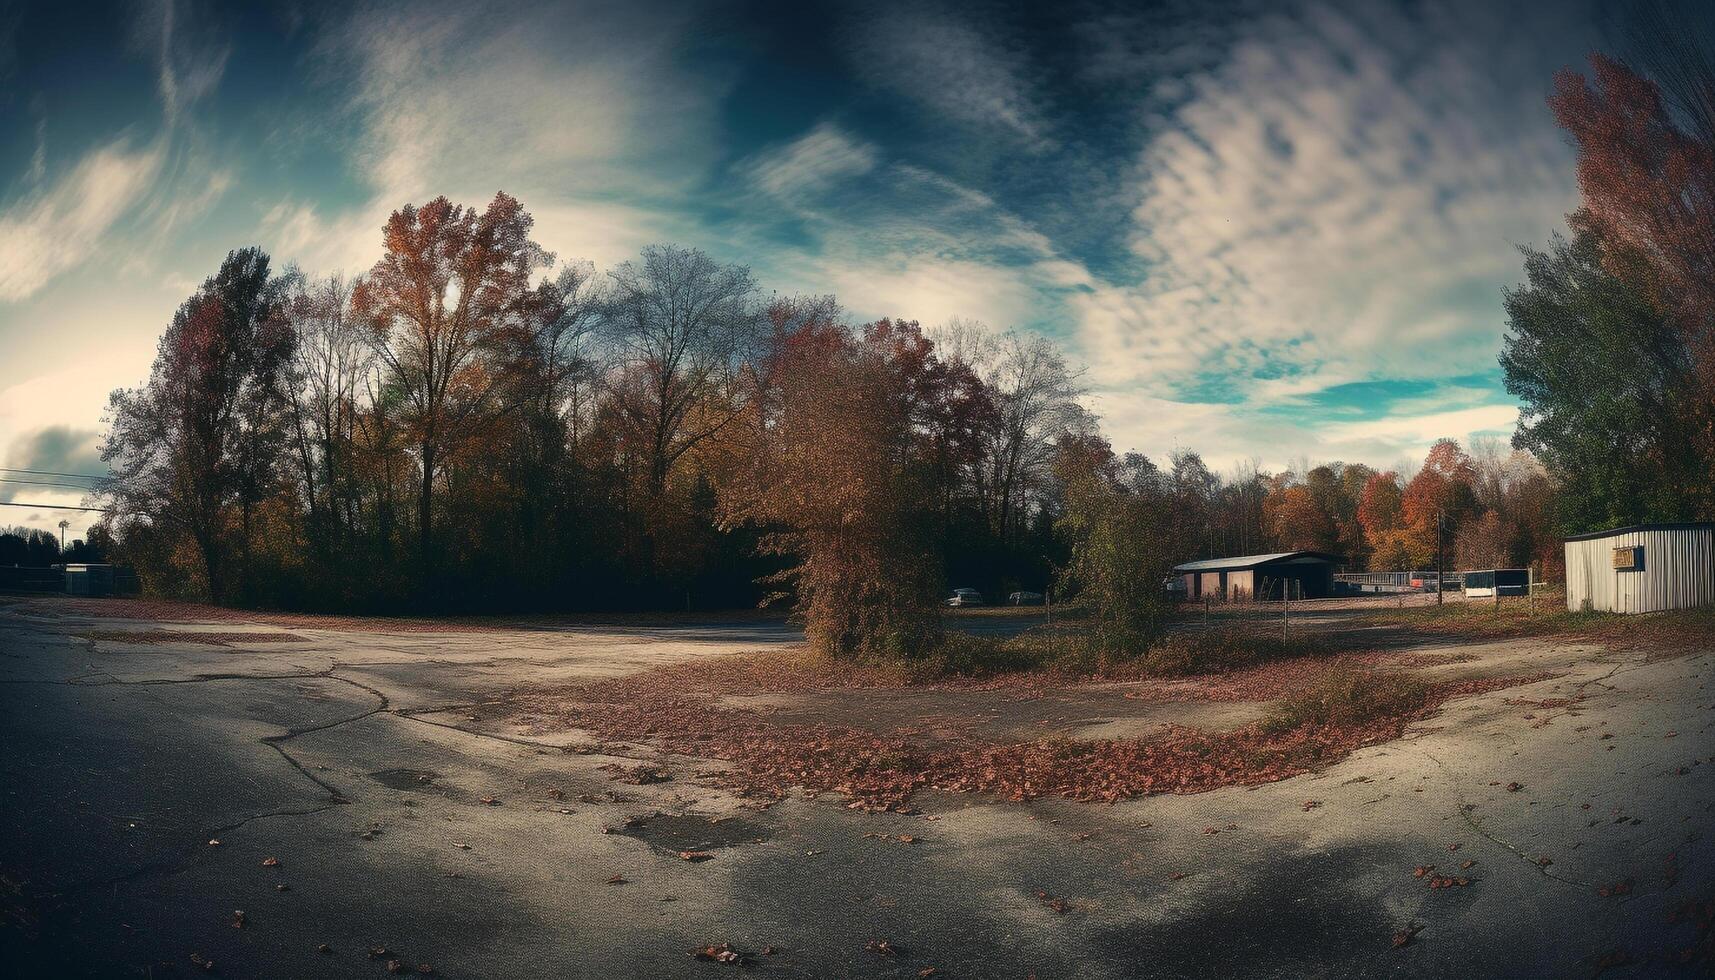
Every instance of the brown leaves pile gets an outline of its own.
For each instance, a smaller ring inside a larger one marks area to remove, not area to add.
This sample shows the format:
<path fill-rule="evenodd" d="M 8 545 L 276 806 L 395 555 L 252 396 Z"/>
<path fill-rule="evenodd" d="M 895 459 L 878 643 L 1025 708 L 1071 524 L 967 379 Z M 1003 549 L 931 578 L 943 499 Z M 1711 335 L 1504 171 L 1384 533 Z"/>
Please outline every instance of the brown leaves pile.
<path fill-rule="evenodd" d="M 995 743 L 966 731 L 950 732 L 931 742 L 901 729 L 883 734 L 844 725 L 775 723 L 756 711 L 718 707 L 717 698 L 758 677 L 743 667 L 750 660 L 723 658 L 740 669 L 737 677 L 716 677 L 706 668 L 675 667 L 536 694 L 519 701 L 518 711 L 560 727 L 587 730 L 604 740 L 651 741 L 670 753 L 728 760 L 737 765 L 705 777 L 747 795 L 779 800 L 797 786 L 811 793 L 835 792 L 851 796 L 855 809 L 898 810 L 918 789 L 991 794 L 1019 801 L 1051 796 L 1090 802 L 1112 802 L 1154 793 L 1194 793 L 1223 786 L 1264 784 L 1329 766 L 1360 746 L 1397 738 L 1411 721 L 1434 710 L 1446 699 L 1541 680 L 1545 675 L 1480 679 L 1435 685 L 1422 712 L 1351 726 L 1306 726 L 1283 733 L 1267 733 L 1258 724 L 1224 734 L 1171 725 L 1151 737 L 1086 740 L 1055 738 Z"/>

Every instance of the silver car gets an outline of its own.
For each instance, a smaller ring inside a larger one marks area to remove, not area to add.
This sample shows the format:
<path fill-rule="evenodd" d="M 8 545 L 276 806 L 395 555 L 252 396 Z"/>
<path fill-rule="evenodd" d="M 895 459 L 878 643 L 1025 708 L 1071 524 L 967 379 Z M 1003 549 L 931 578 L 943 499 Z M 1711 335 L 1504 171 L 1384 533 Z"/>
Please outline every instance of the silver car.
<path fill-rule="evenodd" d="M 953 589 L 951 594 L 945 601 L 945 606 L 954 608 L 963 607 L 980 606 L 984 604 L 982 594 L 976 590 L 967 588 Z"/>

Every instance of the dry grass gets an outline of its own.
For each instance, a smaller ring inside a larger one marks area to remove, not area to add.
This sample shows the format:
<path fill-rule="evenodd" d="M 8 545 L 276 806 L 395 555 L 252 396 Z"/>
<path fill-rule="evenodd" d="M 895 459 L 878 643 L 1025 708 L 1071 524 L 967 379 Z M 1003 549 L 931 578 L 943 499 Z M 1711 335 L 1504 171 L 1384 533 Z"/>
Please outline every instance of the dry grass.
<path fill-rule="evenodd" d="M 1308 726 L 1351 727 L 1369 725 L 1380 719 L 1411 717 L 1423 709 L 1429 698 L 1430 686 L 1410 674 L 1349 667 L 1332 671 L 1315 688 L 1278 702 L 1262 725 L 1265 732 L 1281 733 Z"/>
<path fill-rule="evenodd" d="M 1481 601 L 1455 602 L 1396 610 L 1378 610 L 1362 618 L 1368 623 L 1402 627 L 1427 634 L 1487 639 L 1527 636 L 1563 636 L 1594 640 L 1619 649 L 1650 647 L 1663 650 L 1708 649 L 1715 645 L 1715 606 L 1648 614 L 1628 614 L 1569 611 L 1560 603 L 1531 602 L 1518 598 L 1507 598 L 1498 605 Z"/>

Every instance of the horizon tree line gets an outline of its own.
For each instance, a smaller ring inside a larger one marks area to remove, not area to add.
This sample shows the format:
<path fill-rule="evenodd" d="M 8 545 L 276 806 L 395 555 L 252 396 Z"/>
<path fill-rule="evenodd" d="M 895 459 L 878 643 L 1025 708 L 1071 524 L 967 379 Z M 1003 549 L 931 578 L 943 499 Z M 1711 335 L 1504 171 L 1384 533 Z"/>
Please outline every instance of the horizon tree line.
<path fill-rule="evenodd" d="M 1593 80 L 1563 72 L 1549 105 L 1576 145 L 1584 204 L 1546 249 L 1524 248 L 1526 284 L 1506 292 L 1501 366 L 1524 411 L 1510 453 L 1495 440 L 1438 441 L 1413 475 L 1340 460 L 1268 473 L 1253 461 L 1223 478 L 1190 449 L 1156 462 L 1112 451 L 1083 402 L 1081 374 L 1050 339 L 958 320 L 934 331 L 906 318 L 851 324 L 833 296 L 766 296 L 748 269 L 678 245 L 653 245 L 602 275 L 585 261 L 560 264 L 531 237 L 532 216 L 504 192 L 479 210 L 440 198 L 396 210 L 383 229 L 382 257 L 362 276 L 310 277 L 254 248 L 236 250 L 172 317 L 146 384 L 113 393 L 103 454 L 113 471 L 111 537 L 153 590 L 230 602 L 347 609 L 669 608 L 731 606 L 794 596 L 822 647 L 905 655 L 939 641 L 932 607 L 950 583 L 1004 591 L 1081 588 L 1135 608 L 1106 620 L 1123 646 L 1159 627 L 1147 599 L 1172 561 L 1276 549 L 1343 553 L 1353 568 L 1427 567 L 1440 528 L 1457 567 L 1536 566 L 1550 578 L 1559 570 L 1559 535 L 1618 523 L 1715 517 L 1715 277 L 1715 131 L 1698 100 L 1715 91 L 1707 66 L 1663 71 L 1689 55 L 1656 42 L 1657 81 L 1614 59 L 1593 58 Z"/>

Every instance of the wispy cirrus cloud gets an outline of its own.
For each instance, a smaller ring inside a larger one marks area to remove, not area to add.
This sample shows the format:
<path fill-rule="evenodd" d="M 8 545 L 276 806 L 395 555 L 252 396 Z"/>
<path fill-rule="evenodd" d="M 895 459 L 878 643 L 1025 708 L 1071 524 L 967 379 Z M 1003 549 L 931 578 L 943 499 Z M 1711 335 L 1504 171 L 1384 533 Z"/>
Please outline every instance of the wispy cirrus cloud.
<path fill-rule="evenodd" d="M 872 85 L 904 96 L 942 118 L 982 130 L 1000 132 L 1029 147 L 1045 149 L 1056 143 L 1043 91 L 1035 79 L 1027 46 L 1014 42 L 970 16 L 920 5 L 901 5 L 887 10 L 866 12 L 863 24 L 855 32 L 851 55 L 854 64 Z"/>
<path fill-rule="evenodd" d="M 118 139 L 90 153 L 77 167 L 50 188 L 30 194 L 0 213 L 0 301 L 20 301 L 34 294 L 54 278 L 88 258 L 98 249 L 104 236 L 150 192 L 164 160 L 164 147 L 158 143 L 135 149 L 128 138 Z"/>
<path fill-rule="evenodd" d="M 877 164 L 879 153 L 874 145 L 851 135 L 834 123 L 824 121 L 790 143 L 760 153 L 743 165 L 753 182 L 762 190 L 776 197 L 789 198 L 826 189 L 836 182 L 869 173 Z"/>

